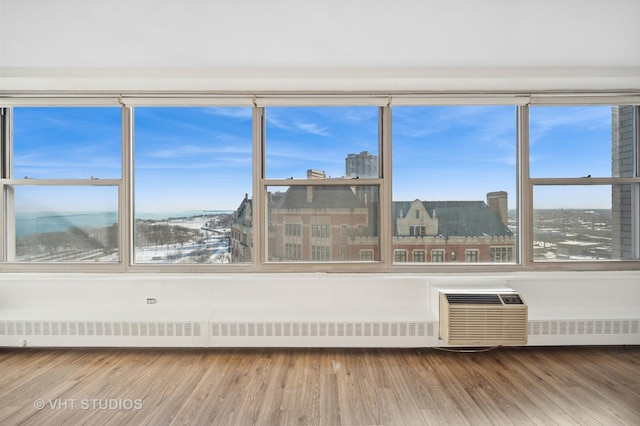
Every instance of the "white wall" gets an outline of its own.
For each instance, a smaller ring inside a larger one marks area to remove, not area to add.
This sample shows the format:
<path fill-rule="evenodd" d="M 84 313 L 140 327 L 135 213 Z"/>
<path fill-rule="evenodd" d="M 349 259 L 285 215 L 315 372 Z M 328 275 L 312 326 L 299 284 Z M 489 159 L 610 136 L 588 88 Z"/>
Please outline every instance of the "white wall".
<path fill-rule="evenodd" d="M 632 272 L 593 272 L 482 274 L 166 274 L 3 274 L 0 278 L 0 346 L 266 346 L 417 347 L 448 346 L 438 335 L 439 316 L 438 291 L 455 289 L 503 291 L 514 288 L 528 306 L 528 345 L 545 345 L 640 344 L 640 273 Z M 169 333 L 163 328 L 184 323 L 199 326 L 198 333 Z M 141 325 L 139 330 L 125 332 L 120 328 Z M 264 327 L 280 327 L 282 332 L 268 332 Z M 157 303 L 147 304 L 149 297 Z"/>
<path fill-rule="evenodd" d="M 486 0 L 328 0 L 316 2 L 295 0 L 188 0 L 179 2 L 163 0 L 111 1 L 61 0 L 0 0 L 0 70 L 3 90 L 107 90 L 111 91 L 168 90 L 412 90 L 586 90 L 640 89 L 639 2 L 635 0 Z"/>
<path fill-rule="evenodd" d="M 511 91 L 640 90 L 640 2 L 636 0 L 393 0 L 279 0 L 171 0 L 0 0 L 0 95 L 68 91 L 79 92 L 292 91 Z M 345 336 L 325 339 L 258 337 L 214 337 L 208 332 L 174 340 L 141 336 L 113 337 L 104 331 L 98 339 L 93 328 L 121 321 L 190 321 L 204 328 L 216 322 L 234 321 L 242 327 L 251 321 L 309 322 L 412 322 L 430 325 L 437 323 L 437 309 L 430 298 L 432 289 L 442 285 L 481 286 L 494 282 L 520 290 L 528 304 L 532 327 L 539 327 L 539 334 L 530 334 L 529 344 L 640 344 L 640 271 L 613 272 L 498 274 L 479 276 L 472 274 L 373 275 L 307 274 L 300 275 L 214 274 L 166 275 L 0 274 L 0 345 L 179 345 L 426 346 L 440 344 L 437 334 L 419 338 L 394 337 L 353 339 Z M 90 328 L 81 336 L 56 328 L 75 326 L 77 321 Z M 157 298 L 157 305 L 146 305 L 147 297 Z M 36 331 L 23 327 L 46 327 Z"/>

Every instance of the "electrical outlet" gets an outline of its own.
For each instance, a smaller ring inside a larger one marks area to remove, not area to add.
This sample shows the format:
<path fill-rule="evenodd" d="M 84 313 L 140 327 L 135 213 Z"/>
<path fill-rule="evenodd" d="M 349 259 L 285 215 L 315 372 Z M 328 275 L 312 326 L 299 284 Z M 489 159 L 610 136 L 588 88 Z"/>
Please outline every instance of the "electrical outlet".
<path fill-rule="evenodd" d="M 155 298 L 147 298 L 146 301 L 146 303 L 150 305 L 153 304 L 157 304 L 157 299 Z"/>

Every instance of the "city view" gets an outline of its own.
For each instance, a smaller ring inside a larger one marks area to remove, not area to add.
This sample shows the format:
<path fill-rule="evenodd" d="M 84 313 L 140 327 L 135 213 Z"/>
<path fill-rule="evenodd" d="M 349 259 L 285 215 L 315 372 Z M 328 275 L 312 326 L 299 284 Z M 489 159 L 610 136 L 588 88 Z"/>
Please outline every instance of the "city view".
<path fill-rule="evenodd" d="M 377 107 L 267 108 L 266 121 L 265 175 L 271 179 L 314 179 L 313 185 L 268 187 L 266 259 L 276 262 L 315 261 L 380 261 L 380 208 L 392 208 L 394 263 L 516 263 L 516 188 L 514 107 L 399 107 L 394 109 L 393 196 L 392 206 L 380 206 L 377 185 L 321 185 L 318 179 L 377 178 L 379 171 Z M 251 110 L 247 108 L 137 108 L 135 126 L 135 204 L 133 230 L 135 263 L 247 263 L 253 261 L 252 199 L 244 194 L 251 193 Z M 15 250 L 8 250 L 14 261 L 55 262 L 76 261 L 115 262 L 119 255 L 116 187 L 61 187 L 23 185 L 14 188 Z M 117 108 L 76 109 L 15 108 L 14 174 L 29 179 L 118 179 L 121 174 L 120 121 Z M 535 192 L 533 215 L 533 255 L 537 261 L 623 259 L 619 221 L 625 215 L 610 209 L 619 189 L 614 185 L 560 187 Z M 625 170 L 611 170 L 612 161 L 603 162 L 619 141 L 616 118 L 619 111 L 608 106 L 531 111 L 531 171 L 537 177 L 612 176 L 624 176 Z M 53 156 L 55 144 L 66 147 L 61 158 Z"/>

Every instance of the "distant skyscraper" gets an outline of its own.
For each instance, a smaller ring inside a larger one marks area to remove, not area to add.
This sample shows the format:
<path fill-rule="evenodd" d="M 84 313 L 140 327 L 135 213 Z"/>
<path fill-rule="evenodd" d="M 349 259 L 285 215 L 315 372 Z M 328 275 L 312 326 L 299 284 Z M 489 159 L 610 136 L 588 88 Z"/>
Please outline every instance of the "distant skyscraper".
<path fill-rule="evenodd" d="M 378 178 L 379 175 L 378 170 L 378 157 L 369 153 L 368 151 L 363 151 L 359 154 L 349 154 L 345 160 L 346 165 L 345 170 L 345 176 L 348 177 L 371 178 Z"/>
<path fill-rule="evenodd" d="M 612 177 L 634 177 L 633 155 L 637 155 L 634 149 L 634 127 L 637 126 L 634 106 L 613 106 L 612 111 Z M 631 185 L 612 185 L 612 259 L 628 260 L 634 258 L 633 248 L 634 244 L 633 231 L 633 191 Z"/>
<path fill-rule="evenodd" d="M 378 163 L 378 157 L 369 153 L 368 151 L 363 151 L 359 154 L 349 154 L 345 160 L 345 177 L 368 179 L 367 178 L 379 178 Z M 369 186 L 364 187 L 357 187 L 356 194 L 361 201 L 368 202 L 378 201 L 378 193 L 377 188 Z"/>

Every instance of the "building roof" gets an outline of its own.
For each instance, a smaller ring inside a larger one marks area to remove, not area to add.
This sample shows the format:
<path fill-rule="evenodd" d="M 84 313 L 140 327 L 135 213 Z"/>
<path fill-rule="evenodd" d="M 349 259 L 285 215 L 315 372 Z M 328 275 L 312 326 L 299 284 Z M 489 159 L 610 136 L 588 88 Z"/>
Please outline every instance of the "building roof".
<path fill-rule="evenodd" d="M 251 224 L 252 220 L 251 214 L 252 208 L 252 199 L 248 198 L 248 194 L 245 194 L 245 198 L 242 201 L 239 206 L 236 210 L 236 217 L 233 223 L 238 225 L 243 224 L 247 225 L 247 220 L 249 225 Z"/>
<path fill-rule="evenodd" d="M 446 236 L 511 236 L 512 232 L 508 228 L 492 210 L 482 201 L 421 201 L 430 216 L 438 218 L 438 235 Z M 413 202 L 408 201 L 393 202 L 394 218 L 405 217 Z M 397 231 L 394 220 L 394 235 L 397 235 Z"/>
<path fill-rule="evenodd" d="M 281 198 L 276 203 L 275 208 L 292 209 L 325 208 L 361 208 L 366 207 L 349 187 L 328 185 L 326 186 L 291 186 Z M 313 195 L 308 202 L 307 188 L 313 190 Z"/>
<path fill-rule="evenodd" d="M 496 213 L 495 214 L 484 201 L 420 201 L 430 216 L 438 218 L 438 229 L 437 234 L 444 237 L 455 236 L 477 237 L 482 236 L 502 236 L 509 237 L 513 234 Z M 330 208 L 362 208 L 367 207 L 348 186 L 313 186 L 313 198 L 308 202 L 307 191 L 308 186 L 291 186 L 286 192 L 273 195 L 272 208 L 291 209 Z M 414 201 L 394 201 L 393 206 L 393 218 L 405 217 Z M 369 202 L 370 213 L 377 216 L 376 211 L 377 203 Z M 397 235 L 396 221 L 394 220 L 394 235 Z M 377 218 L 373 218 L 373 222 L 377 222 Z M 373 231 L 378 228 L 374 226 Z"/>

